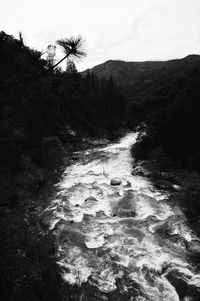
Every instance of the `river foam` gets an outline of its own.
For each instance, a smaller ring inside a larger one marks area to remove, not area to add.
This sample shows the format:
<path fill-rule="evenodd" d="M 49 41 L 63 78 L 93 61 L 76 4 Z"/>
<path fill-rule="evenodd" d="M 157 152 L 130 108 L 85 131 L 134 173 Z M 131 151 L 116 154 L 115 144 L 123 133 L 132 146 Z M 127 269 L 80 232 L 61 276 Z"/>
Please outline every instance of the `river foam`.
<path fill-rule="evenodd" d="M 132 176 L 132 169 L 133 160 L 129 150 L 136 140 L 136 133 L 129 133 L 118 143 L 86 151 L 79 161 L 68 167 L 59 186 L 60 191 L 56 200 L 52 203 L 51 210 L 53 215 L 51 227 L 55 232 L 57 243 L 57 262 L 61 269 L 63 280 L 72 285 L 81 285 L 87 282 L 92 286 L 98 288 L 101 293 L 108 294 L 119 289 L 119 282 L 123 282 L 122 295 L 132 290 L 128 284 L 130 280 L 136 286 L 137 296 L 129 300 L 176 301 L 180 300 L 176 289 L 170 281 L 168 274 L 175 271 L 179 278 L 183 279 L 188 286 L 193 286 L 200 289 L 200 277 L 195 270 L 187 260 L 187 253 L 186 244 L 197 238 L 186 225 L 185 218 L 180 208 L 172 208 L 165 200 L 168 195 L 155 189 L 148 179 L 140 176 Z M 111 180 L 116 178 L 120 180 L 122 184 L 114 186 L 110 185 Z"/>

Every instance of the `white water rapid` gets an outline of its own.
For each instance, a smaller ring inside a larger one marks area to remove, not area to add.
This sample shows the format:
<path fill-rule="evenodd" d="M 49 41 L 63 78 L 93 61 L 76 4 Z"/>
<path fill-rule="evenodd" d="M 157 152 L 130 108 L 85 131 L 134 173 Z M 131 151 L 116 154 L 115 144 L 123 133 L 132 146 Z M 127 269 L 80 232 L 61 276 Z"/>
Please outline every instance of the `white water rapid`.
<path fill-rule="evenodd" d="M 57 262 L 61 269 L 63 278 L 68 284 L 80 286 L 86 283 L 103 293 L 103 300 L 109 300 L 109 294 L 117 290 L 121 295 L 130 297 L 115 300 L 136 300 L 167 301 L 192 300 L 188 294 L 181 300 L 176 289 L 169 280 L 169 275 L 173 275 L 191 287 L 200 288 L 200 276 L 187 258 L 188 252 L 186 247 L 193 239 L 197 239 L 192 232 L 186 225 L 184 216 L 179 208 L 170 206 L 166 200 L 167 194 L 156 190 L 147 178 L 132 175 L 133 160 L 131 156 L 130 150 L 136 139 L 136 133 L 128 133 L 120 142 L 82 152 L 79 160 L 68 167 L 59 185 L 60 192 L 49 208 L 52 212 L 52 217 L 51 227 L 56 235 L 57 243 Z M 111 179 L 121 181 L 121 185 L 111 185 Z"/>

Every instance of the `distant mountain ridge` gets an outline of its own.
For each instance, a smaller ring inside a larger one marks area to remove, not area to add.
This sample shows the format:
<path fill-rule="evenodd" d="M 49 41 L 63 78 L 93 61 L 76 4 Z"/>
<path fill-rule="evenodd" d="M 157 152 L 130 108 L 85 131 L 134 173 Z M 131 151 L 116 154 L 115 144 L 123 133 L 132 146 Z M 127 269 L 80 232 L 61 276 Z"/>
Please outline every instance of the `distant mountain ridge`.
<path fill-rule="evenodd" d="M 88 69 L 82 72 L 82 75 L 85 76 L 87 72 L 95 74 L 98 78 L 103 78 L 108 79 L 112 77 L 116 83 L 129 86 L 142 81 L 152 81 L 152 79 L 157 72 L 158 75 L 158 72 L 164 74 L 169 72 L 167 71 L 176 68 L 185 67 L 185 65 L 189 65 L 193 64 L 198 61 L 200 61 L 200 55 L 189 55 L 181 59 L 176 59 L 165 61 L 154 61 L 134 62 L 130 62 L 118 60 L 109 60 L 105 62 L 90 69 Z"/>

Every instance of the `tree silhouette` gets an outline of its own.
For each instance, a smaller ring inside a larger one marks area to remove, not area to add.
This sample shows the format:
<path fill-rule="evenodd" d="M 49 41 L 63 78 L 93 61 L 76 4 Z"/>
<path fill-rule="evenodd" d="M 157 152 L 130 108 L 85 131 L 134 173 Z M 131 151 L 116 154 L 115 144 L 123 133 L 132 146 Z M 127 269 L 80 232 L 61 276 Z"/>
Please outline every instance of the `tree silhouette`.
<path fill-rule="evenodd" d="M 67 61 L 66 72 L 70 74 L 74 74 L 78 72 L 75 64 L 73 60 L 68 58 Z"/>
<path fill-rule="evenodd" d="M 58 39 L 56 43 L 60 46 L 61 46 L 65 54 L 65 56 L 58 62 L 53 66 L 53 70 L 56 67 L 63 61 L 67 58 L 69 58 L 72 60 L 80 60 L 86 56 L 86 54 L 83 47 L 84 41 L 80 35 L 77 37 L 72 37 L 68 39 L 63 39 L 59 40 Z"/>
<path fill-rule="evenodd" d="M 20 30 L 19 35 L 19 40 L 18 45 L 22 48 L 25 46 L 23 34 Z"/>

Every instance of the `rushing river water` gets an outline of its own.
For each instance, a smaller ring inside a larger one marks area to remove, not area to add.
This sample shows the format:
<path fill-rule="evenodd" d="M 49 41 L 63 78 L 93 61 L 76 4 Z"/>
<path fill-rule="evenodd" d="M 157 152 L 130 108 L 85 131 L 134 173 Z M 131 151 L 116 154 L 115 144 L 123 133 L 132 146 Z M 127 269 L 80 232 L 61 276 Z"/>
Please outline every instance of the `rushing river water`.
<path fill-rule="evenodd" d="M 81 287 L 87 284 L 99 292 L 97 297 L 91 300 L 148 300 L 157 301 L 200 300 L 200 299 L 191 299 L 191 290 L 195 289 L 197 296 L 200 285 L 200 277 L 195 268 L 188 260 L 188 251 L 186 247 L 195 237 L 191 230 L 186 226 L 184 215 L 179 208 L 170 206 L 166 200 L 167 194 L 156 190 L 147 178 L 139 176 L 132 176 L 132 170 L 133 160 L 130 153 L 130 149 L 136 139 L 136 134 L 130 133 L 117 143 L 82 152 L 79 160 L 67 168 L 62 180 L 59 184 L 60 192 L 50 208 L 53 213 L 53 217 L 51 227 L 55 232 L 57 240 L 57 262 L 60 267 L 64 281 L 74 286 Z M 187 287 L 181 298 L 177 292 L 177 287 L 173 283 Z M 119 181 L 120 185 L 111 185 L 111 179 Z M 84 299 L 82 294 L 79 300 L 86 300 L 90 301 L 89 297 Z M 117 292 L 115 299 L 111 298 L 113 292 Z"/>

